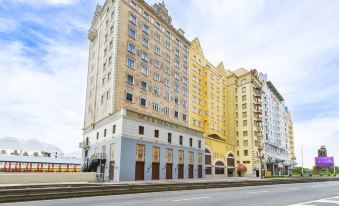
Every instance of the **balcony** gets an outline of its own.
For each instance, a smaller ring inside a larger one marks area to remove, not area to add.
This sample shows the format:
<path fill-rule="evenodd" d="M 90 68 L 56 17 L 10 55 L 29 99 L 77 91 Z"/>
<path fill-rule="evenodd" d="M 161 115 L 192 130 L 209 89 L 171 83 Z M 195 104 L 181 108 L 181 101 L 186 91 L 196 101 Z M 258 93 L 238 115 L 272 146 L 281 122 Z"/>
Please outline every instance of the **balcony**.
<path fill-rule="evenodd" d="M 257 101 L 253 104 L 256 106 L 262 106 L 262 102 Z"/>
<path fill-rule="evenodd" d="M 262 110 L 260 109 L 258 109 L 254 111 L 254 114 L 259 114 L 257 115 L 262 114 Z"/>
<path fill-rule="evenodd" d="M 262 131 L 263 129 L 263 127 L 261 126 L 255 126 L 257 127 L 257 131 Z"/>

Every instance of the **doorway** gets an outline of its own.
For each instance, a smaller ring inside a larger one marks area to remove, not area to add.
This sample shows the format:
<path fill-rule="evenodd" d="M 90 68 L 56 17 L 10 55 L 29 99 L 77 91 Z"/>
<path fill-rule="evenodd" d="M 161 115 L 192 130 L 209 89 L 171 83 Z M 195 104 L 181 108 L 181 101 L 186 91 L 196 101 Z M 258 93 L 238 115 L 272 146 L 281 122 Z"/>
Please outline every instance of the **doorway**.
<path fill-rule="evenodd" d="M 111 182 L 114 178 L 114 161 L 110 161 L 109 176 L 109 180 L 111 180 Z"/>
<path fill-rule="evenodd" d="M 136 162 L 135 176 L 135 180 L 144 180 L 144 162 Z"/>
<path fill-rule="evenodd" d="M 166 179 L 172 179 L 172 168 L 173 170 L 172 166 L 173 168 L 172 164 L 168 163 L 166 165 Z"/>
<path fill-rule="evenodd" d="M 184 165 L 183 164 L 179 164 L 178 167 L 178 179 L 183 179 L 184 177 Z"/>
<path fill-rule="evenodd" d="M 152 180 L 159 180 L 159 171 L 160 167 L 159 166 L 160 164 L 158 163 L 154 163 L 153 161 L 152 166 Z"/>

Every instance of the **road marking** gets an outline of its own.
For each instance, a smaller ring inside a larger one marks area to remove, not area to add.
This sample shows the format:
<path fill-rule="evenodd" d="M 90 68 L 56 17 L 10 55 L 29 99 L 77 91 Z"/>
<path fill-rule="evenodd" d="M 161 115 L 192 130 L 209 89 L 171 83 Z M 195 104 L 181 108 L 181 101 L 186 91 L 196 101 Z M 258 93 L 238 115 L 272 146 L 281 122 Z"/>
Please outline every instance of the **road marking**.
<path fill-rule="evenodd" d="M 334 197 L 328 198 L 317 200 L 301 203 L 289 205 L 287 206 L 317 206 L 316 202 L 317 203 L 327 203 L 339 205 L 339 201 L 335 200 L 331 200 L 331 199 L 335 199 L 339 198 L 339 196 Z"/>
<path fill-rule="evenodd" d="M 249 194 L 252 194 L 265 193 L 269 191 L 256 191 L 254 192 L 249 192 Z"/>
<path fill-rule="evenodd" d="M 202 197 L 194 198 L 180 199 L 176 200 L 172 200 L 173 202 L 188 201 L 192 200 L 207 199 L 211 197 L 208 196 L 206 197 Z"/>

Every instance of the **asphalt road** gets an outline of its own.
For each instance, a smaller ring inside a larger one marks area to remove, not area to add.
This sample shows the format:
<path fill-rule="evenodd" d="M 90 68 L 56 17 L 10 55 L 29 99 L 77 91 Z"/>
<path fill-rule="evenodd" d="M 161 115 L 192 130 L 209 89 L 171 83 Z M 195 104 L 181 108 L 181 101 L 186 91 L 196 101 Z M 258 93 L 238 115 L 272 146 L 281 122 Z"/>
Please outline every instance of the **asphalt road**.
<path fill-rule="evenodd" d="M 286 206 L 290 205 L 297 206 L 301 205 L 316 206 L 339 206 L 339 182 L 332 182 L 310 183 L 280 185 L 256 186 L 249 187 L 233 188 L 208 189 L 164 192 L 137 194 L 91 197 L 41 201 L 14 203 L 5 203 L 0 205 L 37 206 L 125 206 L 190 206 L 242 206 Z"/>

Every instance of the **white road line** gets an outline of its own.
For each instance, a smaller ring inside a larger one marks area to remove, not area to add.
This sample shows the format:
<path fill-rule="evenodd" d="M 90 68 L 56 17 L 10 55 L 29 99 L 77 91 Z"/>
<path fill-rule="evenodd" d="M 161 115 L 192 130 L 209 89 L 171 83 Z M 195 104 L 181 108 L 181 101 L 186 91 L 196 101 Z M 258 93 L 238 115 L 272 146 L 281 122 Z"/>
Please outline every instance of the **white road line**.
<path fill-rule="evenodd" d="M 252 194 L 265 193 L 269 191 L 256 191 L 254 192 L 249 192 L 249 194 Z"/>
<path fill-rule="evenodd" d="M 313 201 L 316 203 L 328 203 L 335 204 L 339 205 L 339 201 L 324 199 L 322 200 Z"/>
<path fill-rule="evenodd" d="M 172 200 L 172 202 L 188 201 L 193 200 L 206 199 L 210 198 L 208 195 L 207 197 L 203 197 L 191 198 L 184 199 Z"/>
<path fill-rule="evenodd" d="M 285 188 L 283 189 L 292 190 L 299 190 L 301 188 Z"/>
<path fill-rule="evenodd" d="M 339 196 L 334 197 L 328 198 L 317 200 L 306 202 L 290 205 L 287 206 L 306 206 L 307 203 L 307 206 L 316 206 L 318 205 L 313 205 L 312 203 L 328 203 L 335 204 L 339 205 L 339 201 L 335 200 L 330 200 L 333 199 L 339 198 Z M 311 203 L 312 205 L 310 205 Z"/>

